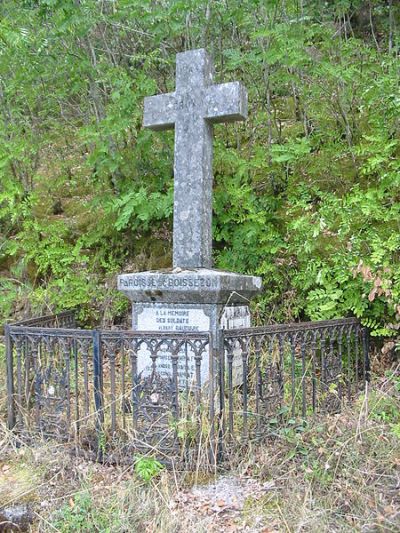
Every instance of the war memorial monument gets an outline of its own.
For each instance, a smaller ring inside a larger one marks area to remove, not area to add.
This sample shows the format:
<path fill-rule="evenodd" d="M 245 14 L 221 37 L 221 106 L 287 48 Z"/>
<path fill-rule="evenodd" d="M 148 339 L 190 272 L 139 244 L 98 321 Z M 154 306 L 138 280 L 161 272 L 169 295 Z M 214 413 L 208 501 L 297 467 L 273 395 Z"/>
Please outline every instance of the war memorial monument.
<path fill-rule="evenodd" d="M 212 170 L 213 148 L 213 123 L 230 122 L 247 119 L 247 91 L 239 82 L 213 84 L 214 69 L 211 59 L 205 50 L 201 49 L 176 54 L 176 92 L 144 98 L 144 127 L 158 130 L 175 129 L 174 177 L 173 252 L 173 269 L 123 274 L 118 277 L 118 287 L 132 302 L 132 329 L 143 331 L 212 332 L 216 343 L 220 328 L 250 327 L 249 300 L 261 291 L 261 278 L 212 269 L 212 200 L 213 178 Z M 149 354 L 143 353 L 138 359 L 138 370 L 145 374 L 151 367 Z M 159 358 L 157 370 L 169 374 L 171 370 L 168 354 L 163 358 Z M 205 357 L 201 368 L 202 384 L 208 380 L 209 364 Z M 181 355 L 189 358 L 189 376 L 194 374 L 194 361 L 190 361 L 190 353 Z M 184 365 L 182 360 L 179 378 L 184 379 Z"/>

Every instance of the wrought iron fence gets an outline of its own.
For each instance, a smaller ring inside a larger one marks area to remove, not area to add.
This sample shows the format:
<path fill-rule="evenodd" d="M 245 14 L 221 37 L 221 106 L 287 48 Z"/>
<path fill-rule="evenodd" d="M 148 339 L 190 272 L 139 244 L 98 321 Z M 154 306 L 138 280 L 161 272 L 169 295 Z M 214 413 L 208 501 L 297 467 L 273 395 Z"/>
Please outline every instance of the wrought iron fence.
<path fill-rule="evenodd" d="M 222 374 L 221 386 L 224 390 L 221 399 L 223 403 L 223 428 L 231 440 L 239 435 L 243 441 L 252 436 L 258 438 L 272 430 L 286 416 L 304 418 L 319 411 L 328 412 L 338 412 L 345 400 L 350 398 L 369 380 L 368 331 L 355 319 L 335 320 L 275 325 L 263 327 L 224 331 L 224 345 L 226 352 Z"/>
<path fill-rule="evenodd" d="M 100 382 L 101 426 L 121 444 L 121 436 L 125 443 L 125 450 L 129 453 L 137 450 L 161 452 L 165 456 L 178 455 L 188 451 L 187 444 L 188 439 L 194 444 L 200 441 L 199 436 L 202 430 L 202 418 L 205 410 L 212 416 L 208 409 L 210 404 L 201 379 L 201 368 L 203 360 L 209 357 L 210 338 L 208 333 L 173 333 L 118 331 L 99 332 L 100 361 L 99 376 Z M 146 368 L 141 365 L 141 358 L 146 360 L 150 363 Z M 193 445 L 193 453 L 199 453 L 197 447 Z"/>
<path fill-rule="evenodd" d="M 160 333 L 113 330 L 109 331 L 76 329 L 72 314 L 64 314 L 57 317 L 47 317 L 5 327 L 6 339 L 8 393 L 8 427 L 62 440 L 71 439 L 89 443 L 94 441 L 99 454 L 114 447 L 129 455 L 136 450 L 161 452 L 165 456 L 188 452 L 187 441 L 197 442 L 203 427 L 202 421 L 205 415 L 214 417 L 214 407 L 208 400 L 213 388 L 201 382 L 201 368 L 204 360 L 210 357 L 210 338 L 208 333 Z M 147 368 L 141 368 L 141 358 L 149 362 Z M 212 429 L 207 438 L 214 437 Z M 212 376 L 214 364 L 210 366 Z"/>
<path fill-rule="evenodd" d="M 27 319 L 21 320 L 12 324 L 12 327 L 18 326 L 31 327 L 54 328 L 72 328 L 76 327 L 76 323 L 75 314 L 73 311 L 66 311 L 58 314 L 45 315 L 43 316 Z"/>
<path fill-rule="evenodd" d="M 304 418 L 313 413 L 338 411 L 342 403 L 352 397 L 369 378 L 367 330 L 354 319 L 280 325 L 220 331 L 219 341 L 208 333 L 172 333 L 77 329 L 72 313 L 59 314 L 5 326 L 9 428 L 63 440 L 72 439 L 90 445 L 98 455 L 117 449 L 129 459 L 138 450 L 156 452 L 167 458 L 178 455 L 190 460 L 201 455 L 213 458 L 227 446 L 236 442 L 265 436 L 288 416 Z M 204 379 L 204 367 L 209 378 Z"/>

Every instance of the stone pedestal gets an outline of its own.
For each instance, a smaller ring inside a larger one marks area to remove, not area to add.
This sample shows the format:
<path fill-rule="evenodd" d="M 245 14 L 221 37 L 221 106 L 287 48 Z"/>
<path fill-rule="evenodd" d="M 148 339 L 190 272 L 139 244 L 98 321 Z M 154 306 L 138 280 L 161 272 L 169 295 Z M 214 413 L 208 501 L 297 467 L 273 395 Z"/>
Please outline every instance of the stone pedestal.
<path fill-rule="evenodd" d="M 261 278 L 205 268 L 187 269 L 176 268 L 170 269 L 118 275 L 118 289 L 125 293 L 132 302 L 145 303 L 191 304 L 195 303 L 228 305 L 233 304 L 247 304 L 251 298 L 261 291 Z"/>
<path fill-rule="evenodd" d="M 250 326 L 250 315 L 248 303 L 261 289 L 261 278 L 208 269 L 181 269 L 177 268 L 172 270 L 143 272 L 130 274 L 123 274 L 118 277 L 118 287 L 132 302 L 132 329 L 139 331 L 178 332 L 211 332 L 214 344 L 213 348 L 217 348 L 218 336 L 217 332 L 222 329 Z M 193 375 L 195 370 L 194 354 L 189 351 L 182 354 L 182 381 L 189 367 L 189 375 Z M 150 372 L 151 366 L 150 355 L 144 349 L 138 358 L 138 371 L 145 375 Z M 157 370 L 163 374 L 172 375 L 171 357 L 167 353 L 159 357 Z M 208 381 L 210 369 L 209 357 L 203 357 L 201 370 L 202 385 Z"/>

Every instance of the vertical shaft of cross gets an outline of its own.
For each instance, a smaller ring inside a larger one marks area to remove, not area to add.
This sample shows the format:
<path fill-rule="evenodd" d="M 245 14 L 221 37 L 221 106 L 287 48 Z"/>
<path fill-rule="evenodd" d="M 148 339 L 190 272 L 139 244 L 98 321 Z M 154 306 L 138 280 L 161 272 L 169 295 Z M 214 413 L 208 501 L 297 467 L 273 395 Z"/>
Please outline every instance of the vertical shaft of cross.
<path fill-rule="evenodd" d="M 212 140 L 212 124 L 204 120 L 204 89 L 211 83 L 213 74 L 211 62 L 205 51 L 194 51 L 190 53 L 178 54 L 176 66 L 176 103 L 174 177 L 173 266 L 183 266 L 212 268 L 212 189 L 213 185 L 212 168 L 213 145 Z"/>
<path fill-rule="evenodd" d="M 213 184 L 212 167 L 213 145 L 212 146 L 213 122 L 244 120 L 247 115 L 247 95 L 245 90 L 238 82 L 213 85 L 213 66 L 210 58 L 204 49 L 177 54 L 176 67 L 176 92 L 145 98 L 144 126 L 157 130 L 175 128 L 174 189 L 173 266 L 184 268 L 210 268 L 212 264 L 212 188 Z"/>

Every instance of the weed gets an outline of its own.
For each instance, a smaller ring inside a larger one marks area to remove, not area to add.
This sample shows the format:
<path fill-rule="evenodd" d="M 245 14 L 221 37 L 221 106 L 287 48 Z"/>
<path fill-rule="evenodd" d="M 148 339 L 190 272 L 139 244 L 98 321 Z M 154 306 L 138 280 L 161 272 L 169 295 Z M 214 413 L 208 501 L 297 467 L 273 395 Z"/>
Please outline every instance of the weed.
<path fill-rule="evenodd" d="M 137 476 L 143 481 L 149 483 L 153 478 L 157 477 L 160 473 L 165 467 L 158 461 L 154 458 L 150 457 L 138 456 L 135 459 L 134 470 Z"/>
<path fill-rule="evenodd" d="M 400 423 L 396 423 L 398 424 L 391 424 L 391 430 L 392 434 L 396 436 L 399 440 L 400 438 Z"/>
<path fill-rule="evenodd" d="M 106 454 L 106 450 L 107 438 L 106 434 L 104 431 L 100 431 L 98 437 L 98 449 L 100 456 L 104 456 Z"/>
<path fill-rule="evenodd" d="M 394 397 L 379 391 L 373 391 L 370 393 L 369 404 L 369 412 L 371 420 L 380 421 L 389 424 L 396 424 L 400 423 L 400 410 L 398 401 Z"/>
<path fill-rule="evenodd" d="M 92 508 L 92 498 L 88 492 L 83 492 L 85 493 L 78 494 L 62 507 L 55 517 L 54 526 L 62 532 L 67 533 L 78 531 L 89 531 L 88 527 L 89 527 L 90 516 Z"/>
<path fill-rule="evenodd" d="M 333 480 L 333 475 L 330 469 L 330 465 L 327 463 L 322 464 L 322 462 L 317 459 L 313 459 L 310 464 L 304 463 L 303 466 L 305 475 L 304 476 L 305 480 L 309 481 L 313 483 L 317 483 L 321 486 L 325 487 L 329 485 Z"/>

